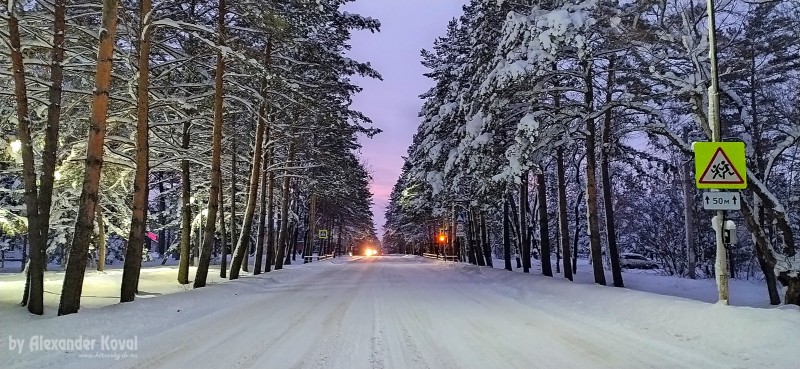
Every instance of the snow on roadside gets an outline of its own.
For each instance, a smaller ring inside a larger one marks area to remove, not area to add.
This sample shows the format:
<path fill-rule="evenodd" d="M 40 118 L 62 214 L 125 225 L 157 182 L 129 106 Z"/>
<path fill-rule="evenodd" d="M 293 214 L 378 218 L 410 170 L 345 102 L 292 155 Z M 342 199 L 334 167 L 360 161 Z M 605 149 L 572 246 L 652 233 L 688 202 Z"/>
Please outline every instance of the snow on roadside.
<path fill-rule="evenodd" d="M 150 336 L 208 315 L 221 314 L 223 308 L 229 304 L 249 304 L 264 292 L 284 288 L 289 284 L 311 283 L 318 274 L 335 266 L 330 260 L 308 264 L 288 265 L 285 269 L 225 282 L 210 284 L 206 287 L 179 293 L 183 288 L 168 285 L 178 285 L 176 280 L 177 270 L 173 268 L 157 268 L 153 272 L 143 268 L 140 289 L 155 295 L 154 291 L 161 289 L 163 294 L 155 298 L 137 298 L 135 302 L 109 304 L 107 300 L 97 300 L 91 295 L 100 291 L 111 293 L 107 286 L 112 285 L 122 277 L 109 272 L 90 279 L 92 272 L 87 275 L 81 307 L 86 307 L 84 301 L 93 303 L 97 306 L 105 304 L 102 308 L 82 308 L 79 313 L 60 317 L 55 316 L 58 306 L 47 306 L 46 315 L 41 317 L 29 315 L 25 309 L 15 305 L 11 311 L 5 307 L 6 293 L 3 294 L 4 305 L 0 317 L 2 332 L 0 336 L 0 349 L 8 352 L 13 345 L 9 339 L 20 337 L 26 340 L 29 346 L 31 340 L 37 337 L 46 340 L 52 338 L 56 339 L 86 337 L 98 340 L 97 346 L 102 345 L 102 337 L 108 337 L 112 340 L 136 336 L 138 341 L 144 341 Z M 51 350 L 31 351 L 30 347 L 26 347 L 17 355 L 0 355 L 0 368 L 28 367 L 32 352 L 38 356 L 36 367 L 62 367 L 63 353 L 71 350 Z M 219 282 L 219 272 L 211 271 L 209 277 L 216 272 L 215 281 Z M 115 292 L 118 297 L 120 284 L 116 283 Z M 144 278 L 145 273 L 157 278 L 151 278 Z M 117 329 L 109 332 L 109 325 Z M 2 281 L 3 287 L 10 282 Z M 77 332 L 73 327 L 81 327 Z M 140 347 L 143 342 L 136 342 Z"/>
<path fill-rule="evenodd" d="M 685 298 L 710 303 L 717 303 L 717 287 L 713 278 L 701 279 L 691 279 L 674 276 L 659 275 L 657 271 L 623 269 L 623 280 L 625 288 L 640 291 Z M 729 279 L 730 305 L 764 308 L 770 308 L 769 298 L 765 282 L 761 281 L 749 281 L 738 279 Z M 574 281 L 579 284 L 594 284 L 592 268 L 587 259 L 578 259 L 578 272 L 574 276 Z M 541 275 L 541 260 L 532 260 L 531 274 Z M 493 264 L 494 269 L 504 269 L 504 260 L 494 259 Z M 608 285 L 612 285 L 611 270 L 606 270 L 606 280 Z M 563 279 L 563 273 L 555 273 L 555 263 L 553 262 L 553 272 L 556 279 Z M 512 259 L 513 272 L 522 272 L 521 268 L 516 268 L 516 261 Z"/>
<path fill-rule="evenodd" d="M 552 278 L 541 275 L 528 275 L 461 264 L 449 264 L 449 267 L 474 275 L 488 287 L 553 314 L 575 319 L 586 325 L 586 329 L 611 325 L 639 331 L 644 336 L 690 342 L 701 342 L 710 350 L 722 352 L 745 363 L 752 360 L 761 367 L 793 368 L 800 359 L 800 351 L 796 349 L 800 338 L 800 308 L 792 305 L 785 305 L 775 309 L 729 306 L 706 303 L 685 298 L 662 295 L 622 288 L 609 287 L 571 282 L 563 278 Z"/>
<path fill-rule="evenodd" d="M 63 271 L 49 271 L 45 273 L 44 292 L 45 315 L 37 316 L 31 314 L 19 304 L 24 290 L 25 277 L 23 273 L 5 274 L 0 274 L 0 327 L 6 328 L 12 325 L 23 324 L 30 321 L 56 317 L 64 273 Z M 122 274 L 121 264 L 107 269 L 103 273 L 91 269 L 86 272 L 81 300 L 81 313 L 85 313 L 87 309 L 97 308 L 112 305 L 119 303 L 120 289 Z M 140 276 L 139 293 L 136 300 L 193 290 L 191 283 L 196 273 L 196 267 L 190 267 L 189 275 L 190 285 L 180 285 L 177 281 L 178 267 L 174 265 L 170 266 L 160 266 L 160 260 L 142 268 Z M 212 265 L 209 270 L 207 284 L 212 285 L 230 282 L 219 276 L 219 265 Z M 304 269 L 311 265 L 316 265 L 316 262 L 304 266 L 301 260 L 300 264 L 286 265 L 285 269 Z M 241 272 L 241 277 L 248 277 L 251 273 Z"/>

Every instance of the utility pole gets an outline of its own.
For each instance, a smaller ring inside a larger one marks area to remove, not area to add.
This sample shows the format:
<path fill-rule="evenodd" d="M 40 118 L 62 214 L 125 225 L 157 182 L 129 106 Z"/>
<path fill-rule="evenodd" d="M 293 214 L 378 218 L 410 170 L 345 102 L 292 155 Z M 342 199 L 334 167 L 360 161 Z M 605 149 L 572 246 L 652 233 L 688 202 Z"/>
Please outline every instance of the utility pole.
<path fill-rule="evenodd" d="M 716 34 L 714 0 L 707 0 L 708 26 L 709 55 L 711 66 L 711 85 L 708 91 L 709 99 L 709 112 L 708 116 L 713 142 L 722 142 L 721 125 L 719 114 L 719 101 L 718 70 L 716 40 Z M 713 219 L 712 224 L 716 233 L 716 255 L 715 272 L 719 295 L 719 302 L 727 306 L 729 302 L 728 286 L 726 251 L 723 238 L 725 221 L 725 215 L 723 210 L 718 210 L 716 215 Z"/>

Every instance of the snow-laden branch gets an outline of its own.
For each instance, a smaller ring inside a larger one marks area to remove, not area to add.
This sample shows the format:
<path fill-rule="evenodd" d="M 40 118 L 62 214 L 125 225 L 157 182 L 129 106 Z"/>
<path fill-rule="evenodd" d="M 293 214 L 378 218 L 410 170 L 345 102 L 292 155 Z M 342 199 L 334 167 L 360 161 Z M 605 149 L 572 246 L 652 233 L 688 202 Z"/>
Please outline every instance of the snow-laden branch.
<path fill-rule="evenodd" d="M 789 132 L 787 136 L 784 141 L 776 145 L 776 147 L 770 152 L 769 157 L 765 171 L 765 180 L 768 180 L 776 161 L 780 158 L 787 149 L 800 143 L 800 128 L 795 128 L 793 131 Z"/>

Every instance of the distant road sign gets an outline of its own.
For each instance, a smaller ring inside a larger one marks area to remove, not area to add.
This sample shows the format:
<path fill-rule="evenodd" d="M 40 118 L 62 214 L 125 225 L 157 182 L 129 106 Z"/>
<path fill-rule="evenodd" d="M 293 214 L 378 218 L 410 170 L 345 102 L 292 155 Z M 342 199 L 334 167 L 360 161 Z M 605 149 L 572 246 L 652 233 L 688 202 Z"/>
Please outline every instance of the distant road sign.
<path fill-rule="evenodd" d="M 328 230 L 322 229 L 324 230 L 319 230 L 319 236 L 317 236 L 321 239 L 327 239 L 328 237 Z"/>
<path fill-rule="evenodd" d="M 741 202 L 740 194 L 737 192 L 703 192 L 703 206 L 705 210 L 740 210 Z"/>
<path fill-rule="evenodd" d="M 694 142 L 696 187 L 700 189 L 747 189 L 746 172 L 745 146 L 743 142 Z"/>
<path fill-rule="evenodd" d="M 466 236 L 465 227 L 463 223 L 457 223 L 456 226 L 456 236 L 458 237 L 462 237 Z"/>

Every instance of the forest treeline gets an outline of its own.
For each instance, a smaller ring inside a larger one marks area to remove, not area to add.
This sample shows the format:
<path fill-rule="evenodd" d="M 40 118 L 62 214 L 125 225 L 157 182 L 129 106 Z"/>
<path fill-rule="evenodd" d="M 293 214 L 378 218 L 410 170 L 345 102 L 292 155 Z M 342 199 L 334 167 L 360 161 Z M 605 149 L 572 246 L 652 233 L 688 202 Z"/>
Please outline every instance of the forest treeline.
<path fill-rule="evenodd" d="M 351 32 L 358 30 L 379 31 L 379 21 L 342 10 L 347 0 L 236 1 L 92 0 L 11 0 L 0 4 L 0 225 L 0 242 L 23 250 L 27 282 L 22 302 L 32 314 L 43 314 L 43 275 L 49 264 L 66 268 L 58 315 L 78 312 L 86 264 L 95 260 L 100 271 L 109 259 L 124 260 L 121 302 L 134 300 L 143 258 L 152 253 L 179 258 L 178 283 L 204 287 L 212 259 L 221 264 L 220 276 L 235 279 L 242 270 L 255 274 L 281 268 L 293 259 L 298 245 L 303 255 L 340 253 L 349 245 L 377 238 L 371 214 L 370 173 L 358 156 L 359 138 L 378 134 L 369 118 L 351 108 L 351 97 L 360 91 L 352 77 L 382 78 L 369 64 L 346 57 Z M 317 229 L 328 229 L 329 238 L 315 242 Z M 197 267 L 194 277 L 189 276 L 190 263 Z"/>
<path fill-rule="evenodd" d="M 590 0 L 472 0 L 463 9 L 463 14 L 449 23 L 445 36 L 436 39 L 434 48 L 422 52 L 423 63 L 435 85 L 422 96 L 421 122 L 406 157 L 402 175 L 393 188 L 382 245 L 398 252 L 435 252 L 460 255 L 462 260 L 485 266 L 498 256 L 510 271 L 515 254 L 517 266 L 529 272 L 532 255 L 541 258 L 543 275 L 553 276 L 553 268 L 571 280 L 579 257 L 589 257 L 595 283 L 607 284 L 605 270 L 610 268 L 613 286 L 624 286 L 619 254 L 632 251 L 658 261 L 664 273 L 692 278 L 712 278 L 715 272 L 715 233 L 710 221 L 713 214 L 702 209 L 702 191 L 695 189 L 692 141 L 711 141 L 713 125 L 709 123 L 710 64 L 706 2 L 676 0 L 623 2 Z M 715 1 L 722 141 L 742 141 L 746 144 L 748 188 L 741 191 L 742 209 L 726 213 L 736 223 L 739 241 L 728 247 L 729 271 L 733 278 L 765 278 L 771 303 L 800 304 L 800 257 L 797 252 L 800 230 L 800 1 L 748 1 Z"/>

